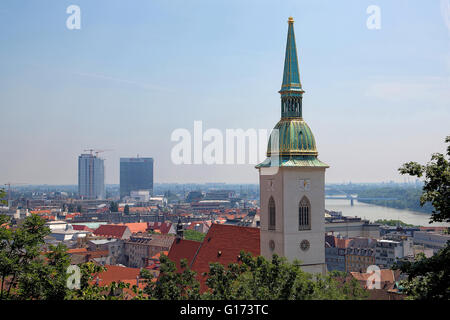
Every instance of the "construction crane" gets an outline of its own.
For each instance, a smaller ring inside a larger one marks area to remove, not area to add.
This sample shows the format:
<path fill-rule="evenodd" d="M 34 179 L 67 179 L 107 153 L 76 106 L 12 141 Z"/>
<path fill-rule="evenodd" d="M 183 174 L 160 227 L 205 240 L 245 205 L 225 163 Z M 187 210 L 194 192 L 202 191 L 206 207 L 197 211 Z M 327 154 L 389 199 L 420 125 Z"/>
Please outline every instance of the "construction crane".
<path fill-rule="evenodd" d="M 95 156 L 98 157 L 98 154 L 104 152 L 109 151 L 113 151 L 113 149 L 104 149 L 102 150 L 98 149 L 94 149 L 90 148 L 92 149 L 86 149 L 83 151 L 89 151 L 92 156 L 94 152 L 95 154 Z"/>
<path fill-rule="evenodd" d="M 8 205 L 11 198 L 11 185 L 25 185 L 28 183 L 20 183 L 6 182 L 8 183 L 4 183 L 3 185 L 8 186 Z"/>

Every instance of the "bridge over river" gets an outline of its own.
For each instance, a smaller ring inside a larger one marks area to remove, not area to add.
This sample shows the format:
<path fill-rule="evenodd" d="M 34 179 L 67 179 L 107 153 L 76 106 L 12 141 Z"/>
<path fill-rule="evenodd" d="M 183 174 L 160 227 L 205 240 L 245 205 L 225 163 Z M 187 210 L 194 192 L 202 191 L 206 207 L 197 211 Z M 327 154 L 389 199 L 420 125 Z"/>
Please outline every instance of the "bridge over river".
<path fill-rule="evenodd" d="M 385 197 L 387 198 L 381 197 L 360 197 L 357 195 L 352 195 L 346 194 L 348 195 L 327 195 L 326 194 L 325 199 L 345 200 L 350 200 L 351 206 L 353 206 L 355 200 L 361 201 L 370 200 L 377 200 L 388 201 L 397 200 L 397 198 L 391 198 Z"/>

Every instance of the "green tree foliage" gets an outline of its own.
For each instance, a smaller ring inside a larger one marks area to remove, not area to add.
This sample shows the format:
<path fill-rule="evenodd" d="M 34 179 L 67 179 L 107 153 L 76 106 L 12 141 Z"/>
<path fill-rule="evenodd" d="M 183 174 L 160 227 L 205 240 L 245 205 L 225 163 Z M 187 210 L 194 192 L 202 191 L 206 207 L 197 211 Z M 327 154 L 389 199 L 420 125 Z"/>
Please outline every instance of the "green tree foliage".
<path fill-rule="evenodd" d="M 247 253 L 241 252 L 241 264 L 235 263 L 230 265 L 226 268 L 218 263 L 211 263 L 206 283 L 210 290 L 203 295 L 202 299 L 234 300 L 238 299 L 259 300 L 298 300 L 321 299 L 360 299 L 366 297 L 364 289 L 354 280 L 346 282 L 340 273 L 331 273 L 326 276 L 318 275 L 314 276 L 301 270 L 299 261 L 288 262 L 285 258 L 274 255 L 271 261 L 261 256 L 253 257 Z"/>
<path fill-rule="evenodd" d="M 0 219 L 0 278 L 1 284 L 0 299 L 63 299 L 66 291 L 66 281 L 67 277 L 65 271 L 70 263 L 64 246 L 60 245 L 56 246 L 51 246 L 49 251 L 41 255 L 44 238 L 50 233 L 50 229 L 44 225 L 45 221 L 36 215 L 32 215 L 26 218 L 18 227 L 12 228 L 7 228 L 9 225 L 9 217 L 2 215 Z"/>
<path fill-rule="evenodd" d="M 336 272 L 323 276 L 319 275 L 314 276 L 301 270 L 299 261 L 289 262 L 284 258 L 274 255 L 271 261 L 261 256 L 253 257 L 249 253 L 241 252 L 241 263 L 233 263 L 226 267 L 219 263 L 211 263 L 209 272 L 204 274 L 209 290 L 202 294 L 199 293 L 199 283 L 196 277 L 196 273 L 189 269 L 186 260 L 181 260 L 182 273 L 177 272 L 176 265 L 165 256 L 161 256 L 161 263 L 160 276 L 156 282 L 150 282 L 144 291 L 153 299 L 171 300 L 186 299 L 192 300 L 196 299 L 211 300 L 238 300 L 242 299 L 255 300 L 295 300 L 318 299 L 361 299 L 367 297 L 366 291 L 353 279 L 348 282 L 344 281 L 345 275 Z"/>
<path fill-rule="evenodd" d="M 0 189 L 0 204 L 7 204 L 7 200 L 5 199 L 6 195 L 6 193 L 4 189 Z"/>
<path fill-rule="evenodd" d="M 141 280 L 147 283 L 144 290 L 121 282 L 100 286 L 98 280 L 105 268 L 90 262 L 79 265 L 81 276 L 79 289 L 69 289 L 67 283 L 70 275 L 67 271 L 70 261 L 65 245 L 52 246 L 43 254 L 44 237 L 50 233 L 49 228 L 44 225 L 46 221 L 35 215 L 28 217 L 17 228 L 6 228 L 10 219 L 5 216 L 0 216 L 0 264 L 1 289 L 0 299 L 75 300 L 117 300 L 126 299 L 125 290 L 130 289 L 134 294 L 133 299 L 191 300 L 204 299 L 358 299 L 364 296 L 363 290 L 356 282 L 344 283 L 336 275 L 318 276 L 314 278 L 301 270 L 299 262 L 288 263 L 286 259 L 275 256 L 269 261 L 262 257 L 254 257 L 241 251 L 241 263 L 230 264 L 227 268 L 217 263 L 211 263 L 206 282 L 211 290 L 200 295 L 200 285 L 195 272 L 190 269 L 186 260 L 180 261 L 181 273 L 177 269 L 176 264 L 168 259 L 166 255 L 161 255 L 160 275 L 156 281 L 148 270 L 142 269 L 140 275 Z"/>
<path fill-rule="evenodd" d="M 183 238 L 187 240 L 190 240 L 202 242 L 206 234 L 203 233 L 198 231 L 192 230 L 184 230 L 183 233 Z"/>
<path fill-rule="evenodd" d="M 427 258 L 422 255 L 414 262 L 407 262 L 393 267 L 399 269 L 408 275 L 408 280 L 402 282 L 405 292 L 411 299 L 437 300 L 450 300 L 450 267 L 450 240 L 445 247 L 432 257 Z M 449 159 L 446 159 L 443 154 L 435 153 L 428 164 L 423 165 L 413 162 L 406 163 L 398 170 L 403 174 L 407 174 L 419 177 L 425 176 L 425 181 L 421 198 L 421 205 L 431 201 L 434 208 L 430 221 L 442 222 L 443 221 L 450 222 L 450 172 Z M 447 149 L 447 157 L 450 158 L 450 145 Z M 450 143 L 450 136 L 447 136 L 445 142 Z"/>
<path fill-rule="evenodd" d="M 402 174 L 406 174 L 420 178 L 424 177 L 424 182 L 423 191 L 420 199 L 420 203 L 423 207 L 427 202 L 432 204 L 434 208 L 431 217 L 430 222 L 450 222 L 450 149 L 450 144 L 447 148 L 447 160 L 444 154 L 438 153 L 433 154 L 429 163 L 424 165 L 414 162 L 405 163 L 398 171 Z M 450 143 L 450 136 L 446 136 L 445 143 Z"/>
<path fill-rule="evenodd" d="M 408 280 L 403 282 L 404 291 L 411 299 L 426 300 L 450 300 L 450 270 L 448 267 L 450 264 L 450 240 L 446 247 L 442 249 L 435 255 L 427 259 L 424 255 L 417 257 L 415 262 L 406 262 L 400 267 L 395 266 L 408 274 Z"/>
<path fill-rule="evenodd" d="M 18 282 L 17 299 L 23 299 L 58 300 L 63 300 L 66 296 L 68 289 L 66 284 L 68 275 L 66 271 L 70 263 L 70 258 L 66 251 L 67 249 L 64 245 L 60 244 L 56 246 L 49 246 L 49 252 L 45 253 L 44 257 L 41 256 L 31 261 L 26 270 L 21 273 L 18 278 Z"/>
<path fill-rule="evenodd" d="M 109 208 L 111 213 L 112 212 L 117 212 L 119 211 L 118 207 L 118 203 L 114 202 L 111 202 Z"/>
<path fill-rule="evenodd" d="M 100 266 L 92 262 L 88 262 L 79 265 L 81 275 L 80 284 L 80 288 L 78 289 L 69 290 L 65 299 L 72 300 L 124 300 L 124 289 L 129 289 L 131 285 L 120 282 L 113 282 L 109 285 L 101 286 L 96 282 L 101 272 L 106 271 L 106 267 Z"/>
<path fill-rule="evenodd" d="M 379 219 L 374 222 L 376 223 L 389 226 L 394 226 L 394 227 L 398 225 L 402 227 L 415 227 L 414 225 L 410 224 L 408 224 L 400 220 L 396 220 L 390 219 L 389 220 L 385 219 Z"/>
<path fill-rule="evenodd" d="M 143 291 L 152 299 L 163 300 L 194 300 L 200 298 L 199 290 L 199 283 L 196 278 L 196 273 L 189 268 L 186 259 L 180 260 L 182 272 L 177 272 L 176 264 L 163 254 L 160 257 L 160 275 L 156 282 L 149 282 Z"/>
<path fill-rule="evenodd" d="M 14 228 L 9 228 L 9 217 L 1 214 L 0 219 L 0 279 L 1 283 L 0 300 L 7 299 L 23 300 L 28 299 L 45 300 L 82 299 L 90 300 L 101 299 L 120 299 L 122 290 L 130 285 L 121 283 L 113 283 L 108 286 L 99 286 L 92 283 L 95 274 L 104 270 L 102 267 L 96 265 L 91 262 L 80 265 L 81 273 L 81 288 L 77 290 L 68 289 L 67 282 L 69 275 L 66 271 L 70 264 L 70 258 L 64 245 L 50 246 L 47 251 L 43 252 L 44 237 L 50 234 L 50 229 L 45 226 L 45 221 L 37 215 L 32 215 L 28 217 L 18 226 Z"/>

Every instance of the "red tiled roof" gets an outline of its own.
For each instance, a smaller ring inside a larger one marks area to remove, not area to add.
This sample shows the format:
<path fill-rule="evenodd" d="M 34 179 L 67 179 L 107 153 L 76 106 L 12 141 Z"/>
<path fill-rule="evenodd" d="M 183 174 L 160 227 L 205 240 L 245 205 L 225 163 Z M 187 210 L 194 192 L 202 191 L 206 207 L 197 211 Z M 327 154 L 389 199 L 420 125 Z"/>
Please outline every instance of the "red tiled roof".
<path fill-rule="evenodd" d="M 155 270 L 159 269 L 160 265 L 159 267 L 159 264 L 153 263 L 152 264 L 144 268 L 150 270 Z"/>
<path fill-rule="evenodd" d="M 146 228 L 154 230 L 161 230 L 159 231 L 163 234 L 167 234 L 169 232 L 172 225 L 172 223 L 168 222 L 149 222 L 147 223 L 148 227 Z"/>
<path fill-rule="evenodd" d="M 94 232 L 94 230 L 87 227 L 88 226 L 82 225 L 71 225 L 73 226 L 73 230 L 85 231 Z"/>
<path fill-rule="evenodd" d="M 91 259 L 99 258 L 102 257 L 106 257 L 109 255 L 109 251 L 107 250 L 88 251 L 87 250 L 85 251 L 72 252 L 72 256 L 73 255 L 85 256 L 86 261 L 88 261 Z"/>
<path fill-rule="evenodd" d="M 78 212 L 74 213 L 67 213 L 65 217 L 67 219 L 71 219 L 76 216 L 80 216 L 82 214 Z"/>
<path fill-rule="evenodd" d="M 45 220 L 56 220 L 56 217 L 55 216 L 51 216 L 43 215 L 39 217 L 43 218 Z"/>
<path fill-rule="evenodd" d="M 136 213 L 138 212 L 143 213 L 151 211 L 152 207 L 129 207 L 129 212 L 132 213 Z M 124 207 L 119 207 L 118 210 L 120 212 L 124 212 Z"/>
<path fill-rule="evenodd" d="M 126 223 L 122 225 L 126 225 L 129 228 L 132 233 L 145 232 L 147 231 L 147 227 L 148 227 L 146 222 L 140 222 L 142 223 L 136 222 L 138 223 Z"/>
<path fill-rule="evenodd" d="M 351 241 L 351 239 L 349 239 L 335 238 L 335 247 L 339 248 L 344 249 L 348 247 Z"/>
<path fill-rule="evenodd" d="M 394 283 L 395 281 L 395 276 L 393 271 L 389 269 L 381 269 L 380 272 L 380 282 L 384 283 L 385 282 L 390 283 Z M 370 273 L 369 273 L 350 272 L 351 276 L 357 280 L 366 283 L 366 282 L 372 274 Z"/>
<path fill-rule="evenodd" d="M 344 249 L 348 247 L 349 246 L 352 239 L 347 239 L 339 238 L 335 236 L 331 235 L 326 235 L 325 237 L 325 241 L 332 247 Z"/>
<path fill-rule="evenodd" d="M 147 262 L 149 264 L 144 268 L 151 270 L 159 270 L 160 266 L 160 260 L 161 254 L 165 254 L 163 255 L 168 256 L 168 251 L 162 251 L 149 258 Z"/>
<path fill-rule="evenodd" d="M 94 232 L 95 235 L 110 238 L 114 238 L 121 239 L 128 228 L 129 231 L 129 228 L 125 225 L 100 225 Z"/>
<path fill-rule="evenodd" d="M 184 229 L 187 230 L 196 230 L 205 233 L 207 232 L 211 225 L 211 221 L 209 220 L 207 221 L 192 222 Z"/>
<path fill-rule="evenodd" d="M 101 286 L 108 285 L 114 282 L 118 283 L 120 281 L 128 283 L 136 284 L 136 278 L 140 273 L 140 268 L 132 268 L 109 265 L 105 265 L 107 271 L 101 272 L 94 276 L 93 283 L 96 283 L 96 279 L 99 278 L 98 284 Z"/>
<path fill-rule="evenodd" d="M 109 212 L 109 207 L 105 206 L 106 207 L 98 208 L 96 211 L 96 213 L 100 213 Z"/>
<path fill-rule="evenodd" d="M 207 289 L 205 283 L 206 278 L 201 274 L 209 271 L 209 263 L 214 262 L 218 262 L 226 266 L 232 263 L 237 263 L 240 252 L 242 250 L 250 253 L 254 256 L 260 256 L 260 228 L 255 228 L 229 225 L 213 224 L 206 235 L 198 252 L 194 259 L 192 266 L 192 270 L 196 271 L 201 285 L 202 291 Z"/>
<path fill-rule="evenodd" d="M 132 290 L 132 286 L 137 284 L 137 278 L 140 273 L 140 268 L 132 268 L 109 265 L 106 265 L 106 271 L 96 274 L 91 282 L 93 284 L 95 284 L 97 280 L 97 276 L 99 279 L 98 284 L 101 286 L 109 285 L 113 282 L 121 282 L 127 284 L 131 284 L 129 289 L 125 288 L 123 289 L 124 295 L 124 299 L 130 299 L 136 295 Z M 139 289 L 144 289 L 147 285 L 145 282 L 140 280 L 138 286 Z M 158 280 L 154 277 L 150 282 L 155 282 Z M 144 293 L 144 297 L 148 295 Z"/>
<path fill-rule="evenodd" d="M 228 220 L 231 220 L 238 219 L 242 218 L 246 216 L 246 214 L 238 213 L 231 213 L 227 214 L 223 214 L 218 217 L 225 218 Z"/>
<path fill-rule="evenodd" d="M 191 264 L 196 253 L 198 249 L 201 244 L 201 242 L 194 241 L 190 240 L 181 239 L 179 240 L 175 240 L 172 245 L 170 249 L 168 254 L 168 258 L 172 261 L 176 263 L 178 271 L 181 271 L 180 264 L 180 259 L 187 259 L 189 265 Z"/>
<path fill-rule="evenodd" d="M 29 212 L 32 214 L 36 214 L 40 215 L 43 214 L 50 215 L 52 213 L 51 210 L 33 210 Z"/>
<path fill-rule="evenodd" d="M 156 254 L 152 257 L 149 259 L 156 260 L 160 259 L 161 254 L 163 254 L 167 256 L 168 255 L 168 251 L 164 251 L 160 252 Z"/>
<path fill-rule="evenodd" d="M 83 253 L 87 252 L 87 248 L 75 248 L 73 249 L 69 249 L 68 248 L 67 253 L 71 254 L 78 253 Z"/>
<path fill-rule="evenodd" d="M 449 228 L 445 227 L 441 227 L 435 226 L 437 227 L 419 227 L 420 231 L 426 231 L 443 232 L 445 231 Z"/>
<path fill-rule="evenodd" d="M 100 250 L 96 251 L 87 251 L 86 253 L 87 259 L 91 259 L 103 257 L 107 257 L 109 255 L 109 251 L 107 250 Z"/>

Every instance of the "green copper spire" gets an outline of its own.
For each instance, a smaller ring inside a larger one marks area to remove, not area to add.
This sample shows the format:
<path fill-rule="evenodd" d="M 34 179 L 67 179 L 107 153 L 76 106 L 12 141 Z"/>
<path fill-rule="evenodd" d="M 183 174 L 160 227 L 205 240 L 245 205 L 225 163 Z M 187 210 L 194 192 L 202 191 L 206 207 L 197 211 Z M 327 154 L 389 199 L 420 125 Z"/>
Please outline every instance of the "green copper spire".
<path fill-rule="evenodd" d="M 301 85 L 300 78 L 297 54 L 294 30 L 294 21 L 291 16 L 288 21 L 288 31 L 286 49 L 282 86 L 280 91 L 282 102 L 282 110 L 281 114 L 282 118 L 302 118 L 302 95 L 304 92 Z"/>
<path fill-rule="evenodd" d="M 328 168 L 328 165 L 322 162 L 318 158 L 318 153 L 314 136 L 310 128 L 302 117 L 302 96 L 304 92 L 301 85 L 293 24 L 294 20 L 291 16 L 288 21 L 289 26 L 288 31 L 282 87 L 279 92 L 281 95 L 281 119 L 276 125 L 268 142 L 267 155 L 267 159 L 255 167 L 260 168 L 277 166 L 282 167 L 313 167 Z M 272 149 L 272 138 L 277 139 Z"/>
<path fill-rule="evenodd" d="M 283 81 L 281 91 L 290 90 L 301 91 L 301 85 L 299 71 L 297 53 L 295 40 L 294 27 L 293 28 L 294 21 L 291 16 L 288 21 L 289 26 L 287 39 L 285 59 L 283 78 Z"/>

